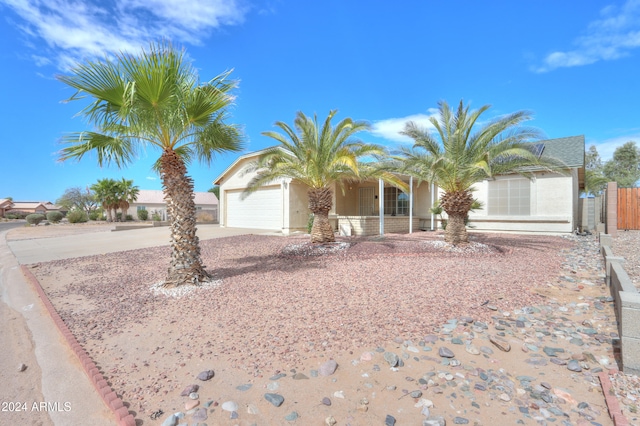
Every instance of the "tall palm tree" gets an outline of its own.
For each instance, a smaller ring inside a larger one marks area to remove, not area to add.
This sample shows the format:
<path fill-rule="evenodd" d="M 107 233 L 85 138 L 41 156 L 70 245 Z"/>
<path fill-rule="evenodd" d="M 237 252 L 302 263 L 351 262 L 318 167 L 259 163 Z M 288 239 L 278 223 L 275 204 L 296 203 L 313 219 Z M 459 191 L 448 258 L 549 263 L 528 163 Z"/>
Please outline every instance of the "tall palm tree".
<path fill-rule="evenodd" d="M 468 242 L 465 219 L 474 201 L 472 194 L 474 184 L 501 174 L 518 173 L 531 179 L 534 171 L 539 170 L 562 172 L 564 165 L 558 160 L 546 157 L 539 157 L 532 149 L 531 141 L 541 138 L 542 134 L 539 130 L 521 125 L 532 117 L 529 112 L 521 111 L 501 116 L 484 124 L 478 124 L 479 117 L 491 107 L 486 105 L 477 110 L 470 111 L 461 101 L 455 112 L 445 101 L 440 101 L 438 117 L 431 117 L 430 121 L 436 131 L 436 135 L 410 121 L 401 133 L 412 138 L 415 142 L 412 148 L 403 148 L 397 159 L 402 165 L 400 170 L 419 179 L 435 183 L 444 192 L 440 199 L 440 204 L 448 216 L 447 226 L 445 232 L 445 241 L 454 244 Z"/>
<path fill-rule="evenodd" d="M 101 205 L 107 214 L 107 220 L 110 222 L 114 221 L 116 217 L 116 210 L 118 206 L 118 182 L 112 179 L 106 178 L 104 179 L 99 179 L 96 184 L 93 184 L 90 188 L 94 193 L 95 198 Z"/>
<path fill-rule="evenodd" d="M 127 180 L 123 177 L 122 180 L 117 182 L 118 196 L 118 206 L 121 210 L 122 217 L 121 221 L 126 221 L 127 213 L 131 203 L 135 202 L 139 193 L 139 187 L 134 185 L 133 184 L 133 180 Z"/>
<path fill-rule="evenodd" d="M 242 143 L 239 127 L 226 123 L 228 109 L 233 103 L 234 98 L 230 92 L 237 84 L 227 79 L 230 72 L 226 72 L 206 82 L 200 82 L 197 72 L 185 57 L 185 52 L 176 49 L 166 42 L 151 47 L 137 56 L 125 53 L 118 54 L 114 60 L 107 59 L 79 64 L 67 74 L 58 79 L 78 91 L 68 100 L 74 100 L 87 96 L 92 100 L 82 113 L 96 130 L 67 134 L 62 141 L 68 145 L 60 153 L 60 160 L 80 159 L 89 152 L 95 152 L 99 165 L 114 163 L 120 167 L 130 164 L 140 150 L 150 147 L 159 150 L 160 156 L 156 165 L 162 180 L 164 195 L 170 220 L 170 243 L 172 252 L 170 264 L 164 285 L 168 287 L 186 284 L 199 284 L 211 279 L 202 263 L 196 227 L 193 181 L 187 174 L 187 166 L 194 158 L 209 165 L 215 153 L 240 150 Z"/>
<path fill-rule="evenodd" d="M 355 182 L 370 178 L 381 178 L 385 181 L 406 190 L 406 185 L 397 176 L 370 163 L 363 162 L 366 158 L 383 157 L 387 154 L 382 146 L 368 144 L 353 138 L 354 134 L 369 128 L 366 123 L 345 118 L 333 127 L 331 121 L 337 111 L 333 110 L 329 114 L 320 129 L 316 116 L 309 118 L 303 112 L 298 112 L 294 121 L 295 132 L 288 124 L 279 121 L 275 123 L 285 134 L 269 131 L 262 134 L 277 140 L 281 145 L 269 149 L 258 159 L 254 167 L 258 172 L 248 185 L 243 195 L 247 196 L 265 184 L 282 177 L 292 178 L 308 187 L 308 206 L 314 217 L 311 233 L 311 243 L 335 242 L 335 236 L 328 219 L 328 214 L 332 207 L 333 186 L 337 185 L 343 192 L 347 181 Z"/>

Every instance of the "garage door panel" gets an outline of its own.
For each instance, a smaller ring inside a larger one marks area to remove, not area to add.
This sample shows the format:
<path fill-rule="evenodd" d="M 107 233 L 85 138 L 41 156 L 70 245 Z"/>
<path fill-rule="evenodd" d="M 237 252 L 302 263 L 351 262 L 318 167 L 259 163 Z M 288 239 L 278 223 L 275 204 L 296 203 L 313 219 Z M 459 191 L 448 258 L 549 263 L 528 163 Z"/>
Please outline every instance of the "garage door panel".
<path fill-rule="evenodd" d="M 233 227 L 280 230 L 282 227 L 282 212 L 281 191 L 280 187 L 274 187 L 272 188 L 263 188 L 253 193 L 244 199 L 241 199 L 242 191 L 232 191 L 226 192 L 227 227 Z"/>

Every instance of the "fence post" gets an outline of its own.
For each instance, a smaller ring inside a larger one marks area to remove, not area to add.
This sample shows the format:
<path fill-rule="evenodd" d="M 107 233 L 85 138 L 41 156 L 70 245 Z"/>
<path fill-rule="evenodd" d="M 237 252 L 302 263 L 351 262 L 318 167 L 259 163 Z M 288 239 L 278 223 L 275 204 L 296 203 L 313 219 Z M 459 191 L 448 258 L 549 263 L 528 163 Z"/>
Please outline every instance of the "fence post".
<path fill-rule="evenodd" d="M 607 197 L 606 204 L 606 233 L 614 237 L 617 235 L 617 182 L 610 182 L 607 184 L 606 197 Z"/>

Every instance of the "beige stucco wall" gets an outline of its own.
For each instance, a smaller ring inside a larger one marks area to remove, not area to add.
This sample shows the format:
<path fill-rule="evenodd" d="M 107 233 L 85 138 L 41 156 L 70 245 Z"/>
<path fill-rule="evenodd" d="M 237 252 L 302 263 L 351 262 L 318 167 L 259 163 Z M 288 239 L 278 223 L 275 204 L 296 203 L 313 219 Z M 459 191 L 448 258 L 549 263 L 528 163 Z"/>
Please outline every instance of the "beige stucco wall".
<path fill-rule="evenodd" d="M 539 232 L 570 233 L 574 229 L 577 216 L 577 171 L 573 170 L 569 175 L 563 175 L 552 173 L 536 173 L 534 179 L 530 181 L 530 216 L 500 216 L 488 214 L 488 181 L 483 181 L 475 186 L 474 197 L 484 203 L 484 208 L 469 215 L 471 224 L 477 230 L 489 230 Z M 514 175 L 496 177 L 496 180 L 518 177 Z"/>
<path fill-rule="evenodd" d="M 306 186 L 294 181 L 289 184 L 288 192 L 289 200 L 288 219 L 284 222 L 289 224 L 289 229 L 285 230 L 285 232 L 306 231 L 310 212 L 308 205 L 308 189 Z"/>

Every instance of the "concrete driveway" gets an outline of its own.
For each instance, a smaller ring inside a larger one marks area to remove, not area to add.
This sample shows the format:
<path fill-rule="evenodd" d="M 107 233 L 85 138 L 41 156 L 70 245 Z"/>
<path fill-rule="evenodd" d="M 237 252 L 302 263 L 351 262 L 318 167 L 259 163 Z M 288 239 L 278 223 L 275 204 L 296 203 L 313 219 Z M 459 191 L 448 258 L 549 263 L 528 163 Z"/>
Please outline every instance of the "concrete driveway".
<path fill-rule="evenodd" d="M 159 246 L 168 245 L 170 240 L 169 227 L 150 227 L 150 228 L 126 230 L 114 232 L 97 232 L 56 237 L 13 240 L 8 241 L 8 245 L 20 264 L 29 264 L 54 260 L 101 254 Z M 240 235 L 252 234 L 281 235 L 281 233 L 270 230 L 219 227 L 219 225 L 199 225 L 197 227 L 197 236 L 202 240 Z"/>

